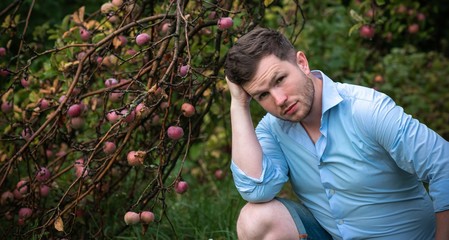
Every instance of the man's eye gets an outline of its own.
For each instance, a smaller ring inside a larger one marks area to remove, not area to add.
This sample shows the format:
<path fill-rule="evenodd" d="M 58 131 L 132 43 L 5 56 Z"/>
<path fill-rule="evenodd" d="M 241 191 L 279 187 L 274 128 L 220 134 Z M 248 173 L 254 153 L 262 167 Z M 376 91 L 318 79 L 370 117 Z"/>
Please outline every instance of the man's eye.
<path fill-rule="evenodd" d="M 276 78 L 276 83 L 279 83 L 283 81 L 284 79 L 283 75 L 281 78 L 280 76 L 277 80 Z"/>
<path fill-rule="evenodd" d="M 267 95 L 268 97 L 268 93 L 266 92 L 262 93 L 261 93 L 258 98 L 260 100 L 264 99 Z"/>

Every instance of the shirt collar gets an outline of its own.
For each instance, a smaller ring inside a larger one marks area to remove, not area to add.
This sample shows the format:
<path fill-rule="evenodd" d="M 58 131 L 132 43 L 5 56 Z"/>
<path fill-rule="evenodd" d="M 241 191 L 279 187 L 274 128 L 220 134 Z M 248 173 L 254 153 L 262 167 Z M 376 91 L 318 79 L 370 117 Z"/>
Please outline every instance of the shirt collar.
<path fill-rule="evenodd" d="M 320 70 L 314 70 L 310 72 L 316 77 L 323 81 L 322 104 L 322 116 L 328 110 L 335 106 L 339 104 L 344 99 L 340 95 L 337 89 L 337 84 Z M 288 132 L 295 123 L 277 118 L 269 114 L 270 116 L 278 122 L 281 127 L 284 131 Z"/>
<path fill-rule="evenodd" d="M 321 71 L 319 70 L 314 70 L 310 72 L 316 77 L 322 80 L 323 81 L 322 100 L 322 115 L 328 110 L 335 106 L 343 100 L 343 99 L 340 95 L 337 89 L 337 83 L 336 83 Z"/>

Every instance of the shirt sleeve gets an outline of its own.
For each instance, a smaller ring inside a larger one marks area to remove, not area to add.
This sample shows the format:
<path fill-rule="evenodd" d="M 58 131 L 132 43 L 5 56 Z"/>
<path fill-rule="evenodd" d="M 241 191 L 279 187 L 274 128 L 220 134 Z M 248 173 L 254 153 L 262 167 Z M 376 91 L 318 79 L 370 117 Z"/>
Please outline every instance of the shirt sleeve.
<path fill-rule="evenodd" d="M 278 194 L 282 187 L 288 179 L 288 167 L 283 153 L 276 139 L 272 134 L 269 126 L 270 122 L 269 116 L 265 116 L 261 121 L 256 128 L 256 134 L 263 150 L 262 173 L 259 178 L 255 178 L 248 176 L 233 162 L 231 164 L 231 168 L 236 188 L 244 199 L 249 202 L 266 202 L 271 200 Z"/>
<path fill-rule="evenodd" d="M 435 212 L 443 211 L 449 209 L 449 142 L 425 125 L 404 112 L 403 108 L 397 106 L 391 98 L 381 93 L 376 93 L 373 115 L 371 119 L 371 124 L 368 124 L 372 131 L 377 142 L 381 144 L 389 153 L 400 168 L 412 174 L 416 174 L 420 180 L 429 183 L 429 193 L 433 201 Z"/>

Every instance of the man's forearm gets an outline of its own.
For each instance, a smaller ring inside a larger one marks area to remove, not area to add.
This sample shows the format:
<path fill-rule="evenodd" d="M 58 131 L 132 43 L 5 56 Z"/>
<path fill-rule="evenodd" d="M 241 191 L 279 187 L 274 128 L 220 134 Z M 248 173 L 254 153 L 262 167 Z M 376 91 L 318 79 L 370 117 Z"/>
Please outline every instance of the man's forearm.
<path fill-rule="evenodd" d="M 449 240 L 449 210 L 445 210 L 447 211 L 437 212 L 436 215 L 436 240 Z"/>
<path fill-rule="evenodd" d="M 232 136 L 232 157 L 235 164 L 250 177 L 259 178 L 262 172 L 262 150 L 259 142 L 256 136 L 249 109 L 249 106 L 243 106 L 239 104 L 231 103 L 231 109 L 230 107 L 231 114 Z"/>

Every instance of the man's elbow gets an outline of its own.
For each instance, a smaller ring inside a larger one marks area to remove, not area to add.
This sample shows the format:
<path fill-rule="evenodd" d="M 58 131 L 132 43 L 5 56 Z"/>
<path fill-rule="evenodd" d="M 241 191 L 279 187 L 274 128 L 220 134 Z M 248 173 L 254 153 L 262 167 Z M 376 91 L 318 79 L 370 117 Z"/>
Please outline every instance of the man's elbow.
<path fill-rule="evenodd" d="M 254 192 L 240 192 L 240 194 L 245 201 L 252 203 L 259 203 L 268 202 L 274 199 L 276 195 L 276 194 L 265 193 L 261 193 L 257 191 L 252 191 Z"/>

